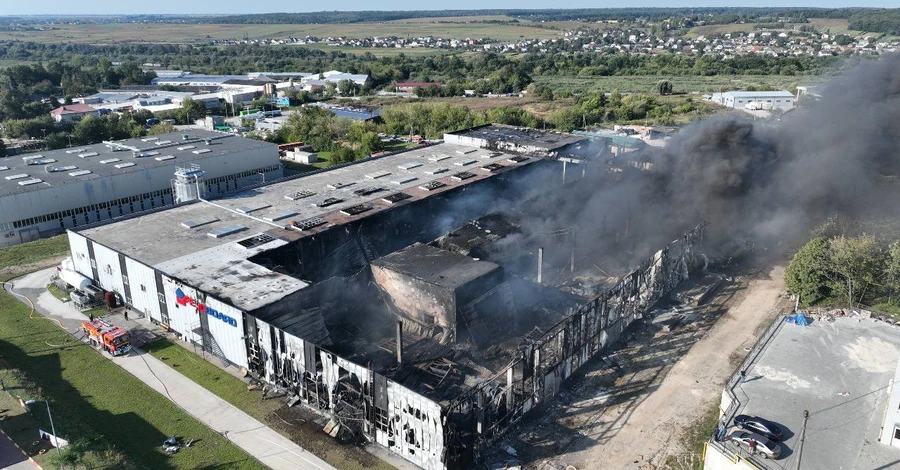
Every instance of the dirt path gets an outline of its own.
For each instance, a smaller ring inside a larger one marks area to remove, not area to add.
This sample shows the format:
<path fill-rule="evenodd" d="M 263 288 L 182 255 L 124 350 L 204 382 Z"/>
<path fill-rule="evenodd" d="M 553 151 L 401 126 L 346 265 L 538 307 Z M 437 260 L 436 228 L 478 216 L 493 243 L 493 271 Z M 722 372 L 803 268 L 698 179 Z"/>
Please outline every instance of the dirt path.
<path fill-rule="evenodd" d="M 756 339 L 755 333 L 766 326 L 775 309 L 788 304 L 778 296 L 784 291 L 782 267 L 777 267 L 747 282 L 724 288 L 709 304 L 698 311 L 699 317 L 691 323 L 668 333 L 650 324 L 640 328 L 629 343 L 610 356 L 622 366 L 618 371 L 601 365 L 591 370 L 536 423 L 519 436 L 520 441 L 537 451 L 525 451 L 528 468 L 541 469 L 564 468 L 569 464 L 579 469 L 645 469 L 662 468 L 667 457 L 682 453 L 679 432 L 693 423 L 719 401 L 724 384 Z"/>

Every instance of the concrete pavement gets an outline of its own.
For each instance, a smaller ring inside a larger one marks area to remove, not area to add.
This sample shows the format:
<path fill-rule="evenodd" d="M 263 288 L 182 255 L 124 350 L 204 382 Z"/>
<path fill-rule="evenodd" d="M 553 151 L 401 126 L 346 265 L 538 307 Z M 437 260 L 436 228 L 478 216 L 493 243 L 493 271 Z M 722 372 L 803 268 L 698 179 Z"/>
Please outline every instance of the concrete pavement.
<path fill-rule="evenodd" d="M 152 388 L 174 402 L 188 413 L 224 436 L 264 464 L 276 470 L 325 470 L 333 467 L 306 450 L 189 379 L 154 357 L 135 348 L 131 354 L 114 358 L 104 355 Z M 18 278 L 5 288 L 27 304 L 29 298 L 39 314 L 56 321 L 71 334 L 78 334 L 85 316 L 72 306 L 61 301 L 45 290 L 51 279 L 55 268 L 49 268 Z M 154 328 L 145 320 L 136 320 L 149 330 Z M 121 317 L 116 317 L 116 321 L 121 322 Z M 136 321 L 132 317 L 128 323 Z"/>

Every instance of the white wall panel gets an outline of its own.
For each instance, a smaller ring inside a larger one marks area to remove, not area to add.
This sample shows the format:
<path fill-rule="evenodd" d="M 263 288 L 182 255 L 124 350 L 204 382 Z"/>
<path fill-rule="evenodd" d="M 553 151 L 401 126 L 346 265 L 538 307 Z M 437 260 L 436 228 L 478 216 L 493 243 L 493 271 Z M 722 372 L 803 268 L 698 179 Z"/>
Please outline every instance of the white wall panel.
<path fill-rule="evenodd" d="M 93 243 L 94 256 L 96 261 L 100 285 L 104 290 L 117 292 L 125 299 L 125 293 L 119 257 L 118 253 L 97 243 Z"/>
<path fill-rule="evenodd" d="M 162 322 L 161 312 L 156 282 L 155 273 L 153 269 L 126 257 L 126 269 L 130 283 L 131 299 L 133 307 L 147 315 L 152 319 L 158 322 Z"/>
<path fill-rule="evenodd" d="M 247 368 L 247 353 L 245 341 L 245 330 L 242 312 L 236 308 L 207 295 L 205 302 L 205 307 L 200 314 L 206 314 L 210 333 L 218 344 L 227 359 L 238 366 Z"/>
<path fill-rule="evenodd" d="M 71 255 L 76 271 L 90 279 L 93 279 L 93 273 L 91 267 L 89 253 L 87 243 L 87 239 L 79 234 L 70 231 L 68 233 L 68 237 Z"/>
<path fill-rule="evenodd" d="M 191 287 L 178 283 L 170 278 L 163 276 L 164 289 L 168 307 L 169 327 L 179 333 L 188 341 L 192 341 L 198 344 L 203 345 L 201 335 L 194 334 L 193 330 L 200 327 L 199 314 L 196 307 L 189 304 L 181 305 L 177 302 L 176 290 L 179 289 L 187 296 L 196 300 L 196 290 Z"/>

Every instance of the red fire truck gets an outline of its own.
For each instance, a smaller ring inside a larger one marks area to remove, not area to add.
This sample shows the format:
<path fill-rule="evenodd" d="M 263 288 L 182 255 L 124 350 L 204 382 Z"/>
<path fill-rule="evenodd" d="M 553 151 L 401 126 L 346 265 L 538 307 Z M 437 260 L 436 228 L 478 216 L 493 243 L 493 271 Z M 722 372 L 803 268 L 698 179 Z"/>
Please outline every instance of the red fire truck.
<path fill-rule="evenodd" d="M 97 318 L 90 321 L 83 321 L 82 328 L 88 337 L 92 345 L 99 350 L 105 350 L 114 356 L 126 354 L 130 351 L 131 347 L 128 334 L 122 329 Z"/>

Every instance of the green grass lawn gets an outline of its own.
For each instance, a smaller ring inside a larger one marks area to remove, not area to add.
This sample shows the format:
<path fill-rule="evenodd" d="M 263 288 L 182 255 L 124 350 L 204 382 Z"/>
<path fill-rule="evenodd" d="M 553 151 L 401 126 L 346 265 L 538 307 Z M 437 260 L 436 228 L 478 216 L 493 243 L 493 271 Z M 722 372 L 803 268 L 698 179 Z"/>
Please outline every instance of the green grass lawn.
<path fill-rule="evenodd" d="M 345 446 L 337 443 L 320 431 L 317 425 L 310 423 L 299 429 L 295 427 L 288 432 L 284 422 L 275 412 L 285 406 L 282 399 L 263 400 L 261 391 L 248 391 L 246 383 L 200 357 L 189 350 L 167 339 L 161 339 L 143 346 L 144 350 L 172 367 L 193 381 L 260 421 L 286 435 L 300 433 L 303 437 L 301 443 L 303 447 L 337 468 L 352 470 L 388 470 L 394 468 L 386 463 L 368 454 L 362 449 L 356 446 Z"/>
<path fill-rule="evenodd" d="M 128 463 L 137 468 L 160 469 L 234 468 L 261 469 L 265 467 L 215 432 L 94 350 L 70 336 L 53 323 L 38 317 L 30 318 L 30 309 L 2 290 L 0 298 L 0 366 L 6 371 L 14 369 L 27 376 L 33 387 L 24 389 L 21 393 L 31 395 L 36 392 L 50 401 L 58 434 L 72 442 L 83 438 L 93 439 L 94 445 L 110 446 L 123 454 Z M 0 268 L 10 267 L 10 263 L 27 264 L 65 253 L 66 240 L 63 236 L 0 250 Z M 200 439 L 195 445 L 172 456 L 165 455 L 159 446 L 170 434 L 187 439 Z M 22 448 L 29 448 L 34 438 L 18 433 L 15 420 L 0 420 L 0 427 L 15 437 Z M 35 418 L 41 420 L 39 413 L 34 413 Z M 1 278 L 8 281 L 11 274 Z"/>

